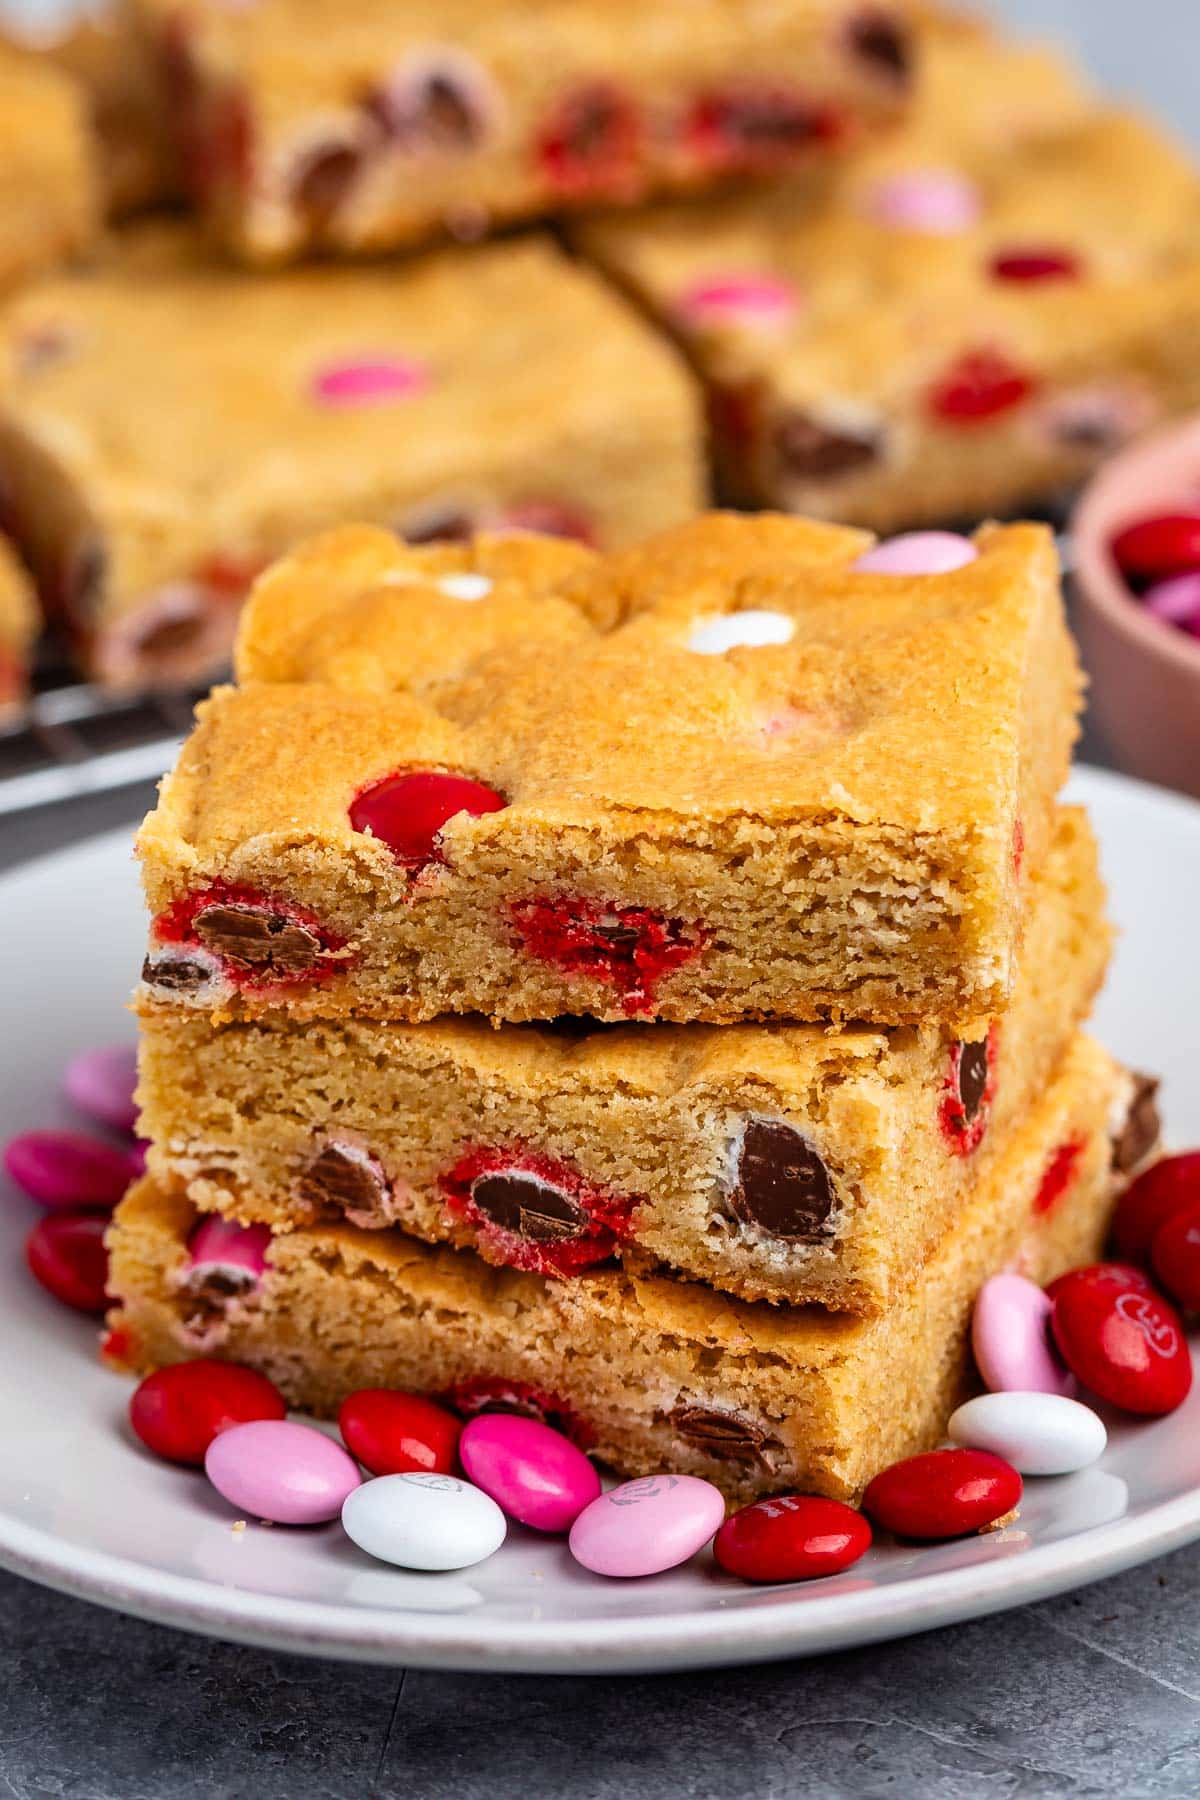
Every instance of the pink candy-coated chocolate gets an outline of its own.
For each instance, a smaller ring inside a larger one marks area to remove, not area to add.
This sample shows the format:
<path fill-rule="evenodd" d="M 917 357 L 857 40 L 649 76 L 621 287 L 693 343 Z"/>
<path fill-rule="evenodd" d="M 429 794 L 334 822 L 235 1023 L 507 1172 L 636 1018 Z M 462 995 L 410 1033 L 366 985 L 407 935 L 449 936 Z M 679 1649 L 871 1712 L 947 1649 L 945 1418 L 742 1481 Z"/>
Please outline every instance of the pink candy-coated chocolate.
<path fill-rule="evenodd" d="M 429 374 L 424 365 L 412 358 L 383 354 L 328 364 L 316 372 L 311 383 L 313 395 L 323 404 L 334 407 L 350 407 L 378 404 L 414 396 L 429 386 Z"/>
<path fill-rule="evenodd" d="M 994 1276 L 982 1285 L 973 1314 L 972 1341 L 975 1360 L 986 1386 L 993 1392 L 1038 1392 L 1073 1397 L 1078 1393 L 1078 1383 L 1058 1357 L 1049 1331 L 1053 1305 L 1040 1287 L 1020 1275 L 1008 1273 Z"/>
<path fill-rule="evenodd" d="M 138 1118 L 133 1096 L 136 1083 L 136 1049 L 131 1045 L 119 1044 L 81 1052 L 68 1063 L 64 1076 L 64 1089 L 72 1104 L 89 1117 L 115 1130 L 132 1132 Z"/>
<path fill-rule="evenodd" d="M 247 1517 L 283 1524 L 310 1525 L 338 1518 L 346 1497 L 362 1483 L 358 1467 L 345 1450 L 311 1426 L 288 1420 L 263 1420 L 231 1426 L 214 1438 L 204 1458 L 205 1473 L 220 1494 Z"/>
<path fill-rule="evenodd" d="M 978 558 L 978 550 L 969 539 L 959 534 L 939 531 L 925 531 L 905 534 L 885 540 L 858 558 L 852 566 L 858 572 L 903 576 L 947 573 L 966 566 Z"/>
<path fill-rule="evenodd" d="M 685 321 L 695 324 L 725 321 L 755 327 L 773 328 L 788 323 L 798 310 L 800 294 L 794 284 L 783 278 L 767 273 L 729 273 L 700 280 L 683 293 L 678 304 L 678 311 Z"/>
<path fill-rule="evenodd" d="M 867 202 L 869 211 L 880 223 L 899 229 L 938 235 L 954 235 L 968 230 L 978 221 L 982 208 L 979 192 L 972 182 L 952 170 L 932 169 L 904 171 L 882 178 L 871 190 Z"/>
<path fill-rule="evenodd" d="M 199 1225 L 189 1239 L 189 1265 L 192 1270 L 214 1266 L 244 1270 L 258 1280 L 266 1268 L 265 1253 L 271 1242 L 272 1234 L 268 1226 L 261 1224 L 245 1226 L 213 1214 Z"/>
<path fill-rule="evenodd" d="M 1200 638 L 1200 573 L 1190 573 L 1164 580 L 1151 586 L 1142 597 L 1142 604 L 1149 613 Z"/>
<path fill-rule="evenodd" d="M 578 1516 L 601 1494 L 600 1478 L 590 1460 L 562 1434 L 536 1420 L 498 1414 L 485 1414 L 467 1423 L 459 1442 L 459 1457 L 467 1477 L 492 1498 L 508 1516 L 534 1529 L 555 1533 L 568 1531 Z"/>
<path fill-rule="evenodd" d="M 10 1140 L 4 1151 L 4 1166 L 12 1180 L 39 1204 L 52 1209 L 79 1208 L 110 1210 L 119 1202 L 136 1172 L 128 1153 L 81 1134 L 66 1131 L 46 1130 L 23 1133 Z"/>
<path fill-rule="evenodd" d="M 630 1578 L 659 1573 L 683 1563 L 703 1547 L 723 1523 L 725 1512 L 723 1497 L 711 1482 L 685 1475 L 658 1474 L 627 1482 L 594 1500 L 579 1515 L 570 1531 L 569 1547 L 576 1560 L 595 1573 L 611 1577 Z"/>

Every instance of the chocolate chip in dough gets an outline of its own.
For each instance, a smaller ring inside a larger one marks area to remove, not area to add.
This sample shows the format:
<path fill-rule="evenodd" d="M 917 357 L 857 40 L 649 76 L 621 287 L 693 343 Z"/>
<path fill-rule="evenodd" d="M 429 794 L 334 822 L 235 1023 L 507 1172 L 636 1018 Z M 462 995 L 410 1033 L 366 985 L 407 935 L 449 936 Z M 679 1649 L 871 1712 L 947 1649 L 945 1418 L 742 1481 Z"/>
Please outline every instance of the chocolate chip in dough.
<path fill-rule="evenodd" d="M 678 1404 L 671 1413 L 670 1421 L 680 1437 L 692 1447 L 715 1459 L 749 1464 L 759 1462 L 766 1446 L 772 1441 L 764 1428 L 739 1414 L 688 1404 Z"/>
<path fill-rule="evenodd" d="M 971 1122 L 977 1117 L 986 1092 L 989 1076 L 988 1039 L 973 1042 L 962 1042 L 958 1070 L 958 1089 L 966 1121 Z"/>
<path fill-rule="evenodd" d="M 866 14 L 852 25 L 850 35 L 851 45 L 857 54 L 892 81 L 902 85 L 907 84 L 912 72 L 912 46 L 909 33 L 899 20 L 885 12 Z"/>
<path fill-rule="evenodd" d="M 1135 1090 L 1123 1127 L 1113 1142 L 1112 1157 L 1113 1167 L 1118 1173 L 1125 1174 L 1134 1171 L 1156 1146 L 1161 1135 L 1161 1120 L 1157 1104 L 1157 1095 L 1160 1084 L 1156 1078 L 1144 1074 L 1134 1073 Z"/>
<path fill-rule="evenodd" d="M 799 1241 L 819 1240 L 833 1207 L 835 1195 L 828 1169 L 811 1143 L 791 1127 L 779 1121 L 752 1118 L 745 1126 L 737 1167 L 737 1180 L 731 1196 L 734 1212 L 743 1221 L 757 1226 L 770 1236 Z"/>
<path fill-rule="evenodd" d="M 253 968 L 285 973 L 301 973 L 313 967 L 322 951 L 320 939 L 312 930 L 282 915 L 244 904 L 221 903 L 204 907 L 195 918 L 195 930 L 205 947 L 220 956 Z"/>
<path fill-rule="evenodd" d="M 785 415 L 777 425 L 774 439 L 777 458 L 785 474 L 799 481 L 818 483 L 848 476 L 877 462 L 881 446 L 875 435 L 820 423 L 809 414 L 796 411 Z"/>
<path fill-rule="evenodd" d="M 589 1221 L 586 1209 L 569 1195 L 527 1172 L 510 1170 L 480 1176 L 471 1185 L 471 1198 L 480 1211 L 500 1228 L 534 1242 L 551 1243 L 579 1236 L 586 1230 Z"/>
<path fill-rule="evenodd" d="M 347 1214 L 378 1215 L 384 1210 L 388 1196 L 386 1183 L 381 1173 L 368 1155 L 357 1156 L 334 1144 L 327 1144 L 310 1162 L 300 1176 L 297 1187 L 300 1198 L 310 1205 L 326 1210 L 331 1208 Z"/>
<path fill-rule="evenodd" d="M 147 956 L 142 964 L 141 977 L 143 982 L 173 993 L 189 993 L 199 991 L 212 980 L 213 970 L 201 962 L 174 957 L 157 961 L 151 956 Z"/>
<path fill-rule="evenodd" d="M 332 143 L 317 148 L 301 161 L 293 186 L 293 200 L 310 233 L 318 235 L 326 229 L 338 213 L 358 176 L 363 159 L 360 149 L 345 143 Z"/>

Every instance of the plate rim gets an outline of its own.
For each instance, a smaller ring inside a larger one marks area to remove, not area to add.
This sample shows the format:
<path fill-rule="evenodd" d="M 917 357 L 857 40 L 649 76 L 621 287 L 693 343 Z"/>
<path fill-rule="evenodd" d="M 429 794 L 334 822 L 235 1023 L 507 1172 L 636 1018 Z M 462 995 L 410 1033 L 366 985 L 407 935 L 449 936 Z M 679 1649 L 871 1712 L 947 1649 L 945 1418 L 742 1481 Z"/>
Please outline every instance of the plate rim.
<path fill-rule="evenodd" d="M 0 1511 L 0 1567 L 63 1593 L 153 1622 L 263 1648 L 345 1660 L 473 1672 L 611 1674 L 743 1663 L 829 1652 L 907 1635 L 1036 1601 L 1117 1572 L 1200 1537 L 1199 1485 L 1138 1512 L 1031 1548 L 1020 1555 L 902 1579 L 884 1586 L 822 1596 L 811 1584 L 763 1587 L 758 1606 L 712 1608 L 586 1620 L 488 1619 L 473 1613 L 450 1616 L 291 1598 L 164 1571 L 130 1557 L 69 1543 L 52 1532 Z M 1074 769 L 1065 798 L 1085 800 L 1103 793 L 1106 800 L 1153 811 L 1200 833 L 1200 802 L 1114 772 L 1083 765 Z M 56 865 L 131 849 L 132 828 L 119 826 L 33 858 L 0 874 L 0 894 L 44 877 Z"/>

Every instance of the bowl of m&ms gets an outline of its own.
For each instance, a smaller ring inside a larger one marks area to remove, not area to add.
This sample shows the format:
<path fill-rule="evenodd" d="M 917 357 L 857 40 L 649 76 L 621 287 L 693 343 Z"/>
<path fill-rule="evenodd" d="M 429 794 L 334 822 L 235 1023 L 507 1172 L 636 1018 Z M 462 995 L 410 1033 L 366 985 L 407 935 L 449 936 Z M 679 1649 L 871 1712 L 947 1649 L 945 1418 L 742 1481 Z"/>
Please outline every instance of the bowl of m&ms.
<path fill-rule="evenodd" d="M 1073 520 L 1077 628 L 1092 683 L 1092 714 L 1119 763 L 1134 774 L 1200 797 L 1200 417 L 1138 444 L 1107 463 L 1083 495 Z"/>

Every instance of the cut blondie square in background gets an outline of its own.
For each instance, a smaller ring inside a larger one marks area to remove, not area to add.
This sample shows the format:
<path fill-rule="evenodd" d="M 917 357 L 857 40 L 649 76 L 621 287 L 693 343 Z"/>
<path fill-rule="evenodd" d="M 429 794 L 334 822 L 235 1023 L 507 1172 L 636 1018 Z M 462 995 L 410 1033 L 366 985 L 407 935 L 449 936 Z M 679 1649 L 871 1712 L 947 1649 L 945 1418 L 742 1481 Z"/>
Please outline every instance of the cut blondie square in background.
<path fill-rule="evenodd" d="M 32 585 L 11 544 L 0 533 L 0 724 L 27 692 L 30 666 L 40 626 L 40 615 Z"/>
<path fill-rule="evenodd" d="M 854 1498 L 880 1467 L 935 1443 L 969 1383 L 968 1325 L 976 1293 L 987 1276 L 1011 1264 L 1041 1283 L 1099 1256 L 1114 1194 L 1113 1135 L 1122 1133 L 1135 1086 L 1098 1045 L 1082 1037 L 917 1280 L 881 1314 L 864 1318 L 733 1301 L 701 1285 L 618 1270 L 592 1271 L 569 1283 L 488 1266 L 470 1252 L 425 1246 L 405 1235 L 329 1224 L 264 1238 L 256 1265 L 223 1269 L 204 1253 L 197 1211 L 182 1193 L 160 1190 L 148 1178 L 123 1201 L 110 1232 L 110 1291 L 118 1301 L 105 1347 L 111 1361 L 138 1372 L 200 1354 L 217 1354 L 264 1370 L 296 1405 L 326 1416 L 356 1387 L 382 1386 L 446 1396 L 466 1412 L 490 1406 L 528 1409 L 573 1432 L 618 1472 L 631 1477 L 666 1469 L 709 1477 L 737 1502 L 768 1492 L 799 1491 Z"/>
<path fill-rule="evenodd" d="M 1053 501 L 1107 454 L 1160 417 L 1200 403 L 1200 178 L 1190 159 L 1156 127 L 1127 113 L 1085 105 L 1062 70 L 1042 56 L 967 33 L 930 47 L 914 121 L 880 148 L 859 154 L 821 197 L 793 187 L 601 218 L 577 227 L 578 246 L 622 283 L 685 347 L 708 390 L 716 459 L 727 497 L 881 529 L 1007 512 Z"/>
<path fill-rule="evenodd" d="M 895 1299 L 1007 1146 L 1058 1066 L 1104 975 L 1110 946 L 1093 840 L 1083 813 L 1064 810 L 1044 869 L 1031 885 L 1029 917 L 1012 1005 L 971 1043 L 925 1028 L 739 1025 L 588 1028 L 586 1021 L 495 1029 L 475 1018 L 408 1026 L 351 1019 L 216 1027 L 191 1008 L 150 1007 L 141 1020 L 140 1133 L 151 1140 L 148 1169 L 164 1188 L 183 1188 L 200 1208 L 283 1229 L 336 1217 L 477 1249 L 488 1261 L 567 1278 L 607 1260 L 657 1262 L 750 1299 L 819 1303 L 838 1310 L 877 1310 Z"/>
<path fill-rule="evenodd" d="M 338 6 L 327 0 L 262 0 L 247 8 L 210 0 L 140 0 L 141 15 L 157 38 L 170 80 L 185 175 L 224 243 L 248 261 L 270 262 L 311 252 L 374 252 L 444 231 L 475 238 L 495 224 L 602 201 L 625 203 L 656 190 L 693 187 L 827 161 L 868 127 L 893 121 L 907 99 L 913 58 L 906 0 L 573 0 L 564 6 L 512 0 L 504 6 L 459 0 L 437 7 L 399 0 L 384 8 Z"/>
<path fill-rule="evenodd" d="M 239 605 L 255 573 L 307 531 L 362 517 L 415 537 L 459 536 L 481 525 L 561 532 L 616 546 L 688 516 L 703 502 L 699 402 L 677 355 L 601 280 L 540 239 L 441 254 L 396 269 L 306 270 L 256 280 L 210 264 L 185 228 L 149 226 L 127 237 L 97 274 L 47 282 L 21 296 L 7 316 L 0 343 L 10 374 L 0 404 L 0 483 L 50 609 L 61 617 L 88 675 L 106 686 L 202 677 L 226 666 Z"/>
<path fill-rule="evenodd" d="M 93 247 L 99 227 L 99 199 L 94 168 L 95 152 L 84 97 L 70 79 L 53 67 L 42 64 L 0 41 L 0 300 L 25 282 Z"/>
<path fill-rule="evenodd" d="M 268 1014 L 420 1020 L 465 1011 L 516 1021 L 570 1014 L 720 1023 L 755 1016 L 971 1027 L 1000 1013 L 1010 996 L 1031 874 L 1042 865 L 1076 729 L 1080 674 L 1064 621 L 1053 538 L 1043 526 L 988 527 L 954 544 L 956 568 L 906 577 L 858 567 L 872 540 L 860 533 L 783 518 L 712 514 L 606 558 L 524 537 L 418 551 L 370 528 L 345 528 L 302 547 L 258 584 L 239 641 L 240 689 L 215 693 L 139 837 L 152 924 L 143 996 L 235 1018 Z"/>
<path fill-rule="evenodd" d="M 0 7 L 0 43 L 7 37 L 31 59 L 58 68 L 80 85 L 88 104 L 96 142 L 102 196 L 110 216 L 122 217 L 177 195 L 179 185 L 167 87 L 160 58 L 130 0 L 109 0 L 108 4 L 93 3 L 64 20 L 58 8 L 17 19 Z"/>

